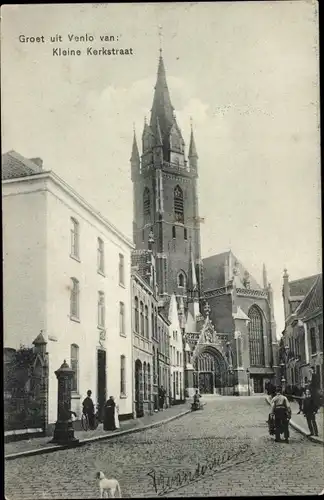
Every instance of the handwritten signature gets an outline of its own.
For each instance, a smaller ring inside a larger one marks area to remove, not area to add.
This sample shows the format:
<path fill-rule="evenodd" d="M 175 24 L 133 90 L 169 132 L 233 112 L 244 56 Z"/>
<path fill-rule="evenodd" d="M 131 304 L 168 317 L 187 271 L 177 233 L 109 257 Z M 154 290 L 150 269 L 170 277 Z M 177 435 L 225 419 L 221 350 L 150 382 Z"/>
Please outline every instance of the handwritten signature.
<path fill-rule="evenodd" d="M 219 467 L 233 459 L 237 458 L 248 450 L 249 444 L 241 445 L 237 451 L 226 451 L 220 456 L 213 456 L 202 466 L 199 461 L 194 471 L 181 471 L 165 478 L 161 472 L 156 472 L 156 469 L 151 469 L 147 474 L 152 480 L 153 487 L 155 491 L 159 496 L 171 491 L 182 487 L 192 482 L 194 482 L 205 476 L 208 471 L 213 472 Z"/>

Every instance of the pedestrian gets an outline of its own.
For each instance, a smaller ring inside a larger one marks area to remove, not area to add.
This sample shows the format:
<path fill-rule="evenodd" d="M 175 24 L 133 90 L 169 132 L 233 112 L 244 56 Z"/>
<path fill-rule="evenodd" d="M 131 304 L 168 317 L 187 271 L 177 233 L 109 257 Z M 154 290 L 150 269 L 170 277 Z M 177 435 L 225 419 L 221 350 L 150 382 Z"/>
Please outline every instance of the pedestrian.
<path fill-rule="evenodd" d="M 116 429 L 115 420 L 115 409 L 116 405 L 113 396 L 110 396 L 105 405 L 104 410 L 104 417 L 103 428 L 105 431 L 114 430 Z"/>
<path fill-rule="evenodd" d="M 119 406 L 117 402 L 114 397 L 115 403 L 115 425 L 116 429 L 119 429 L 120 428 L 119 415 Z"/>
<path fill-rule="evenodd" d="M 297 393 L 298 399 L 299 411 L 296 413 L 299 414 L 302 412 L 303 403 L 303 400 L 305 396 L 305 392 L 303 388 L 301 387 L 299 388 L 297 388 Z"/>
<path fill-rule="evenodd" d="M 91 397 L 93 391 L 89 390 L 87 392 L 87 396 L 84 400 L 82 404 L 83 406 L 83 414 L 87 415 L 90 429 L 94 429 L 95 425 L 95 413 L 94 404 Z"/>
<path fill-rule="evenodd" d="M 275 441 L 280 443 L 280 437 L 281 433 L 284 433 L 285 442 L 289 444 L 289 420 L 291 416 L 291 410 L 289 402 L 286 396 L 282 395 L 282 391 L 280 387 L 277 387 L 276 392 L 276 396 L 272 399 L 271 404 L 271 415 L 274 415 L 275 421 Z"/>
<path fill-rule="evenodd" d="M 310 432 L 310 436 L 318 436 L 318 430 L 316 420 L 316 414 L 318 410 L 318 407 L 311 393 L 310 389 L 306 389 L 305 393 L 305 397 L 303 401 L 303 413 L 306 418 L 308 426 Z"/>
<path fill-rule="evenodd" d="M 159 388 L 159 406 L 162 411 L 164 408 L 165 392 L 163 385 Z"/>

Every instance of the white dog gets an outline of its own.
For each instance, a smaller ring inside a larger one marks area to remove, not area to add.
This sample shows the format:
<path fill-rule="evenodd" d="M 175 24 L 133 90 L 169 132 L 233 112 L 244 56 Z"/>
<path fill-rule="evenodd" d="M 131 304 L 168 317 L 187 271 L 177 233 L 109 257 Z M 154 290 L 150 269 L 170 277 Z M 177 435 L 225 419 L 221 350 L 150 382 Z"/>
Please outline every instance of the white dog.
<path fill-rule="evenodd" d="M 97 473 L 96 478 L 99 479 L 100 498 L 109 497 L 121 498 L 121 491 L 119 483 L 116 479 L 107 479 L 102 471 L 101 471 Z"/>

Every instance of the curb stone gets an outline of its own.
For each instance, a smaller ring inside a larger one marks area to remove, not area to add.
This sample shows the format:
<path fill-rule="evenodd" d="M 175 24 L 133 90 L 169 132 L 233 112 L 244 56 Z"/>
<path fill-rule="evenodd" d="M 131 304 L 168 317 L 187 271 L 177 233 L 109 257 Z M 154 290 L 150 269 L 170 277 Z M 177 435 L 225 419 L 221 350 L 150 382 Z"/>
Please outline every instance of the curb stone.
<path fill-rule="evenodd" d="M 192 412 L 190 408 L 178 414 L 157 422 L 117 432 L 107 435 L 98 436 L 81 440 L 74 445 L 56 445 L 45 448 L 43 448 L 32 450 L 28 450 L 21 452 L 11 454 L 4 456 L 5 460 L 14 460 L 14 459 L 43 454 L 51 453 L 56 451 L 76 448 L 93 442 L 107 440 L 133 433 L 140 432 L 168 423 L 185 415 Z"/>
<path fill-rule="evenodd" d="M 306 437 L 311 441 L 315 443 L 320 444 L 323 446 L 324 446 L 324 440 L 321 439 L 321 438 L 314 436 L 310 436 L 307 431 L 297 424 L 291 419 L 290 418 L 289 425 L 298 432 L 302 434 Z M 268 396 L 265 398 L 267 403 L 270 405 L 271 404 L 270 401 L 269 396 Z"/>

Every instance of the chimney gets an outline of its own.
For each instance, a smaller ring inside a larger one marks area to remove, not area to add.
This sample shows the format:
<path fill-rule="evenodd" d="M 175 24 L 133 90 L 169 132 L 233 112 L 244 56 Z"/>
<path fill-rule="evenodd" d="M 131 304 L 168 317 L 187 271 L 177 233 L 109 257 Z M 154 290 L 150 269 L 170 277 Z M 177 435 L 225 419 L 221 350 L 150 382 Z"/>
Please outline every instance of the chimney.
<path fill-rule="evenodd" d="M 29 160 L 38 166 L 41 171 L 43 167 L 43 160 L 41 158 L 37 157 L 36 158 L 32 158 Z"/>

